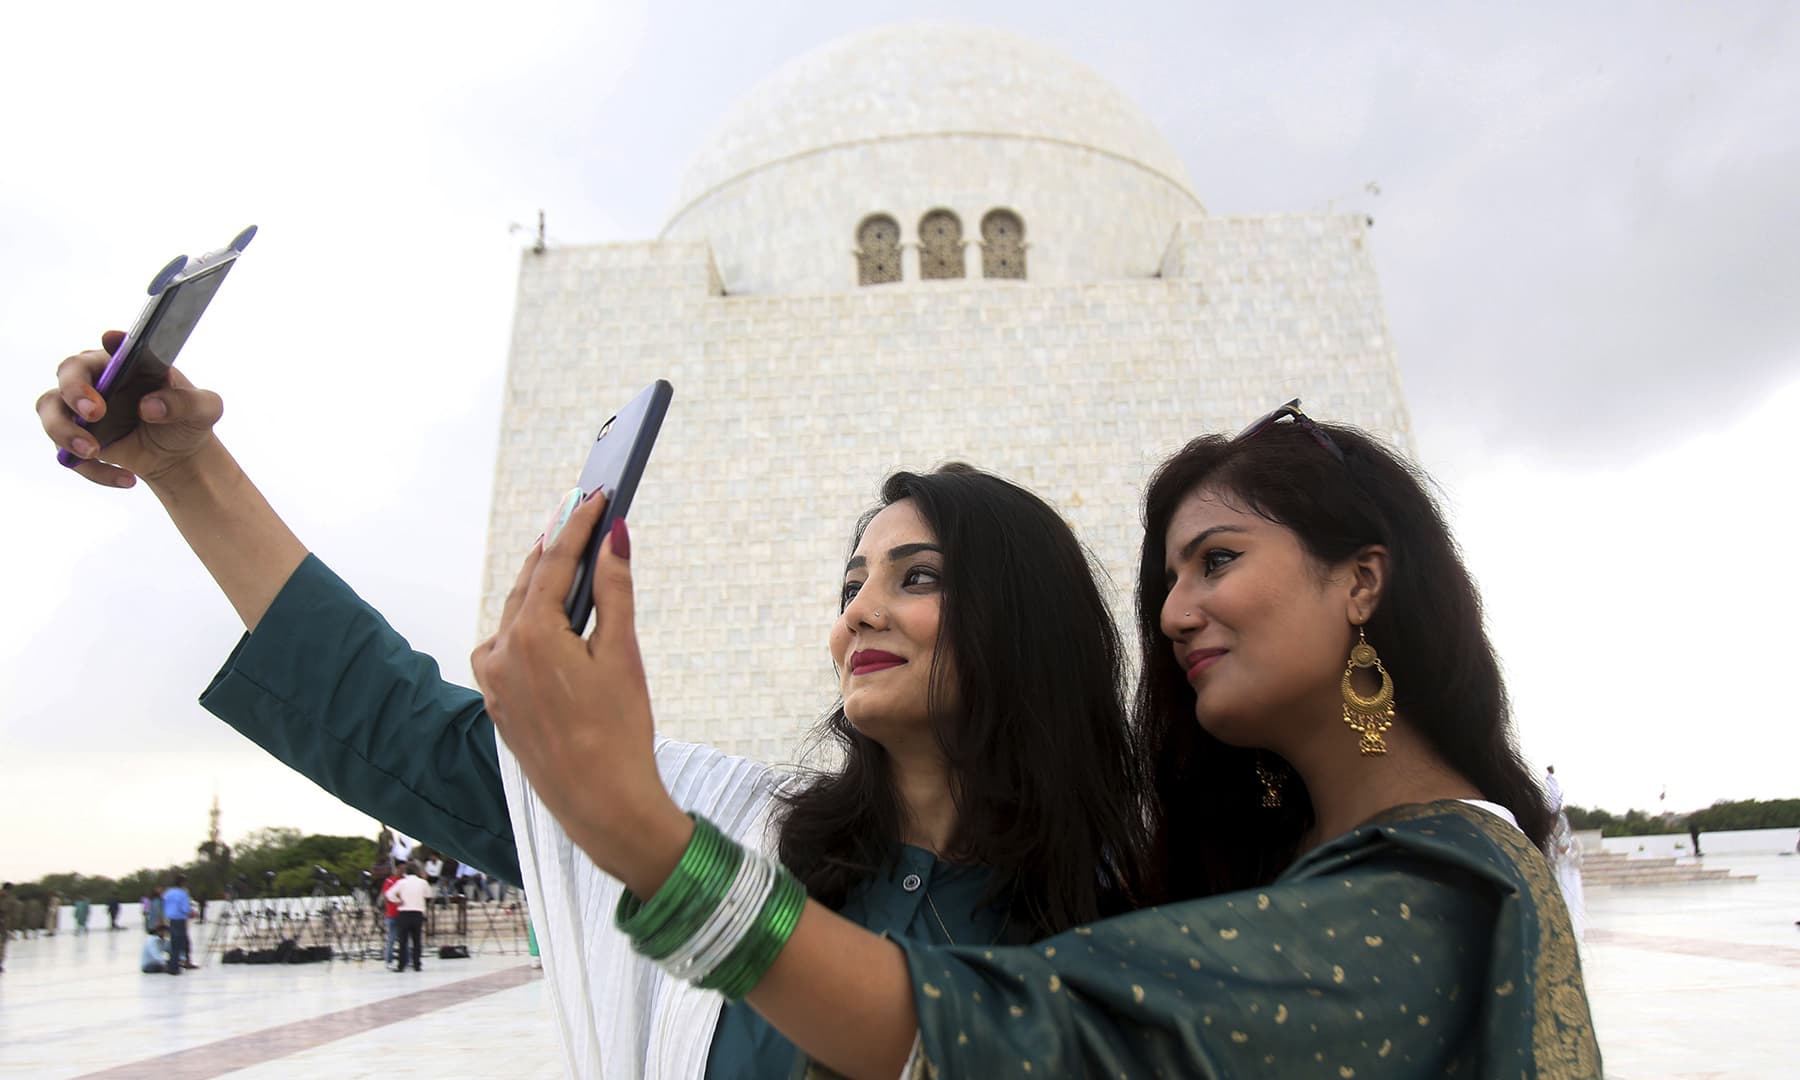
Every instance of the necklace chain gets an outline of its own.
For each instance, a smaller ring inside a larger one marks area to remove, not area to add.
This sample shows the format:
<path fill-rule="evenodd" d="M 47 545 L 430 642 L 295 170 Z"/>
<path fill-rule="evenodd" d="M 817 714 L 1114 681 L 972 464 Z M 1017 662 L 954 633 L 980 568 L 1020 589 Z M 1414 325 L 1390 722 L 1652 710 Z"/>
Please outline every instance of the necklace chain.
<path fill-rule="evenodd" d="M 944 936 L 948 944 L 954 946 L 958 944 L 948 929 L 946 924 L 936 906 L 928 886 L 924 892 L 924 898 L 929 910 Z M 988 944 L 995 944 L 1003 937 L 1010 922 L 1011 914 L 1010 905 L 1008 910 L 993 938 Z"/>
<path fill-rule="evenodd" d="M 924 897 L 931 913 L 938 924 L 948 943 L 953 946 L 958 944 L 950 933 L 933 900 L 929 888 L 926 888 Z"/>

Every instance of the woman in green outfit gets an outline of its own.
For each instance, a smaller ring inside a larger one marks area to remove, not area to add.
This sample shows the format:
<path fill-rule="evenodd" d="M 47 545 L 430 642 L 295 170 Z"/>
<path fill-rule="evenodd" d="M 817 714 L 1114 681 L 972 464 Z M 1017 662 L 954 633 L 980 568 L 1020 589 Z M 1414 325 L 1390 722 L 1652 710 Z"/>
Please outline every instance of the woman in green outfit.
<path fill-rule="evenodd" d="M 604 542 L 596 576 L 597 628 L 587 641 L 554 630 L 582 537 L 600 511 L 585 506 L 566 537 L 528 559 L 494 638 L 476 652 L 475 670 L 498 729 L 577 844 L 630 889 L 615 917 L 640 952 L 674 974 L 742 996 L 822 1066 L 854 1077 L 943 1076 L 1600 1076 L 1600 1063 L 1567 915 L 1539 849 L 1548 831 L 1548 811 L 1513 749 L 1503 684 L 1481 622 L 1478 594 L 1421 479 L 1395 455 L 1356 429 L 1309 421 L 1292 402 L 1233 438 L 1197 439 L 1157 472 L 1148 494 L 1138 618 L 1146 649 L 1141 718 L 1158 779 L 1157 849 L 1172 893 L 1165 904 L 1067 931 L 1028 947 L 943 947 L 879 938 L 805 899 L 780 871 L 687 814 L 663 788 L 652 765 L 653 726 L 632 624 L 629 532 L 620 524 Z M 606 706 L 573 710 L 569 696 Z"/>
<path fill-rule="evenodd" d="M 963 466 L 889 477 L 878 509 L 858 524 L 831 640 L 842 698 L 825 725 L 845 764 L 829 773 L 796 775 L 670 739 L 646 744 L 651 775 L 751 847 L 800 873 L 810 894 L 867 933 L 928 942 L 1025 942 L 1134 906 L 1145 871 L 1144 790 L 1130 750 L 1122 690 L 1122 647 L 1079 541 L 1051 508 L 1022 488 Z M 620 887 L 594 870 L 528 789 L 513 784 L 480 694 L 452 684 L 299 542 L 212 433 L 223 404 L 181 377 L 144 400 L 140 427 L 98 454 L 74 417 L 97 417 L 105 407 L 91 385 L 108 356 L 96 350 L 68 358 L 37 408 L 48 435 L 81 458 L 80 475 L 119 488 L 144 479 L 240 614 L 247 632 L 201 700 L 214 713 L 343 800 L 424 840 L 527 886 L 571 1073 L 584 1076 L 761 1077 L 795 1074 L 805 1059 L 759 1015 L 647 965 L 611 928 L 590 925 L 592 911 L 612 908 Z M 586 516 L 551 545 L 559 550 L 594 527 Z"/>

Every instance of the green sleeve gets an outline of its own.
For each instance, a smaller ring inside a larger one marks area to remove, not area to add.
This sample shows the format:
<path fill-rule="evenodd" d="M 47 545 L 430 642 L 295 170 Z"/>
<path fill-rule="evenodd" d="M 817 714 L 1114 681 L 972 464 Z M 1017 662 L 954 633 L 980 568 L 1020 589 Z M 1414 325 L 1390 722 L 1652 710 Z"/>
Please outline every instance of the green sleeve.
<path fill-rule="evenodd" d="M 279 759 L 349 805 L 507 881 L 518 883 L 520 872 L 493 728 L 479 692 L 444 681 L 433 658 L 418 652 L 316 557 L 309 555 L 289 579 L 253 632 L 244 636 L 199 700 L 203 706 Z"/>
<path fill-rule="evenodd" d="M 1456 869 L 1414 860 L 1392 850 L 1366 855 L 1318 876 L 1275 883 L 1263 889 L 1147 909 L 1068 932 L 1031 947 L 987 949 L 908 949 L 925 1058 L 941 1077 L 1079 1075 L 1119 1078 L 1288 1076 L 1338 1078 L 1432 1074 L 1472 1064 L 1487 940 L 1494 922 L 1495 899 L 1486 884 Z"/>

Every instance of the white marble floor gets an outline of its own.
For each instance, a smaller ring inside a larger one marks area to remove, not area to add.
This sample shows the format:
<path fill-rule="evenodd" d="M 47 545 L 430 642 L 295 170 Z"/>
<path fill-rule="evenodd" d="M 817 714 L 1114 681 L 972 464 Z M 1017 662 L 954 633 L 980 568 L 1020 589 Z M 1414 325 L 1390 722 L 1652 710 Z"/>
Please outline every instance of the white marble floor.
<path fill-rule="evenodd" d="M 468 960 L 427 960 L 423 973 L 389 973 L 377 962 L 273 966 L 208 966 L 178 978 L 136 972 L 140 933 L 96 933 L 12 941 L 0 981 L 0 1075 L 27 1077 L 239 1077 L 264 1080 L 334 1077 L 558 1077 L 563 1071 L 544 984 L 519 954 L 480 955 Z M 1760 875 L 1759 883 L 1590 890 L 1585 972 L 1609 1076 L 1618 1080 L 1790 1077 L 1800 1075 L 1800 1038 L 1790 1026 L 1800 1003 L 1800 857 L 1740 856 L 1717 864 Z"/>

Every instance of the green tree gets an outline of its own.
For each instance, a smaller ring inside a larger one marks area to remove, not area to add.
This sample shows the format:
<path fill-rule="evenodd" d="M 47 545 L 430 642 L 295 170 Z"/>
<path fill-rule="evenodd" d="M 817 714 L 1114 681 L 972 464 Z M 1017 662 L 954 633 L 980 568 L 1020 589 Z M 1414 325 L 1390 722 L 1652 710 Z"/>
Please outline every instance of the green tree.
<path fill-rule="evenodd" d="M 230 845 L 209 840 L 197 845 L 196 852 L 199 858 L 190 870 L 190 890 L 194 896 L 215 899 L 223 897 L 226 885 L 230 882 L 233 858 Z"/>
<path fill-rule="evenodd" d="M 1800 827 L 1800 799 L 1721 801 L 1688 815 L 1687 821 L 1705 831 L 1721 831 Z"/>

